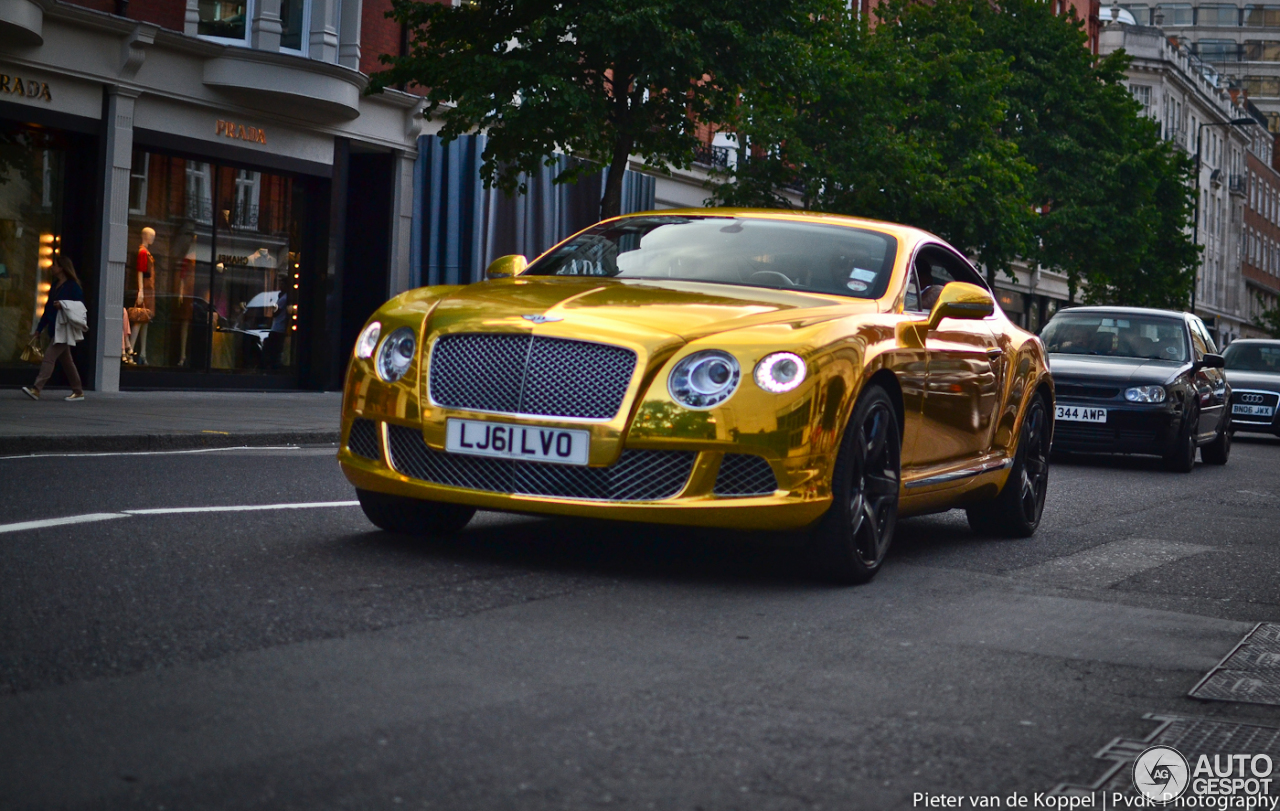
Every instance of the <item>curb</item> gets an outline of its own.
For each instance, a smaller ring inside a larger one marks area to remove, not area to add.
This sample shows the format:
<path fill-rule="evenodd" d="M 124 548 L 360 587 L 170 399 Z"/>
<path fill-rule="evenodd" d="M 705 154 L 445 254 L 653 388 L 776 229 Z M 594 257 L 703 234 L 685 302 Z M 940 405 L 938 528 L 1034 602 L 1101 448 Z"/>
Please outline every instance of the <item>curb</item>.
<path fill-rule="evenodd" d="M 0 436 L 0 456 L 58 453 L 128 452 L 206 449 L 249 446 L 308 445 L 337 444 L 340 440 L 340 431 L 297 431 L 287 432 L 216 434 L 207 433 L 59 436 Z"/>

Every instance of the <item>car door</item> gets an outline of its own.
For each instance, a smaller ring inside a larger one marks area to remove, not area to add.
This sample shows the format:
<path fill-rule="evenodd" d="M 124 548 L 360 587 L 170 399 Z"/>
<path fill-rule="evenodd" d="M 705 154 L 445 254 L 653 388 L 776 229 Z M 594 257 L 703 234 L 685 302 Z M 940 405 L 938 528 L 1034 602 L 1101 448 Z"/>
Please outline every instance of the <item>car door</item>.
<path fill-rule="evenodd" d="M 1199 411 L 1198 432 L 1202 437 L 1216 434 L 1223 419 L 1227 408 L 1228 390 L 1224 369 L 1208 368 L 1198 365 L 1193 373 L 1199 400 Z M 1216 346 L 1202 321 L 1197 317 L 1192 316 L 1188 320 L 1191 330 L 1193 358 L 1199 365 L 1205 354 L 1218 354 Z"/>
<path fill-rule="evenodd" d="M 947 318 L 928 334 L 925 341 L 928 363 L 920 432 L 915 449 L 915 458 L 922 467 L 951 467 L 983 456 L 990 451 L 998 408 L 999 388 L 1004 358 L 990 321 L 981 319 L 955 319 Z M 941 245 L 930 244 L 919 249 L 913 265 L 922 286 L 920 307 L 931 306 L 927 281 L 939 288 L 952 281 L 962 281 L 985 287 L 985 283 L 964 259 Z"/>

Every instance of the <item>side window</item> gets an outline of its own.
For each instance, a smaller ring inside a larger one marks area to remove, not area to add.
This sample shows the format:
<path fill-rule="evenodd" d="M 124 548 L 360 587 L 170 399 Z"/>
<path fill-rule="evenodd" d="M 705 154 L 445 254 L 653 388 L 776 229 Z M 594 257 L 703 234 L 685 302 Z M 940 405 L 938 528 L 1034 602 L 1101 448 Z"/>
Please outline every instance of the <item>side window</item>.
<path fill-rule="evenodd" d="M 1219 354 L 1219 350 L 1207 328 L 1201 320 L 1197 318 L 1193 320 L 1205 343 L 1206 347 L 1208 353 Z"/>
<path fill-rule="evenodd" d="M 1190 322 L 1190 334 L 1193 351 L 1193 359 L 1197 361 L 1201 360 L 1205 354 L 1209 351 L 1206 342 L 1206 336 L 1202 331 L 1203 329 L 1198 320 L 1193 318 Z"/>
<path fill-rule="evenodd" d="M 904 305 L 904 312 L 920 312 L 922 308 L 920 302 L 920 288 L 917 277 L 916 264 L 920 261 L 918 257 L 916 261 L 908 271 Z"/>
<path fill-rule="evenodd" d="M 955 281 L 970 283 L 985 288 L 985 283 L 981 278 L 964 260 L 942 247 L 926 246 L 919 251 L 914 263 L 914 273 L 908 284 L 906 309 L 912 309 L 913 302 L 920 311 L 927 311 L 931 309 L 942 289 L 947 283 Z M 913 301 L 913 281 L 917 295 Z"/>

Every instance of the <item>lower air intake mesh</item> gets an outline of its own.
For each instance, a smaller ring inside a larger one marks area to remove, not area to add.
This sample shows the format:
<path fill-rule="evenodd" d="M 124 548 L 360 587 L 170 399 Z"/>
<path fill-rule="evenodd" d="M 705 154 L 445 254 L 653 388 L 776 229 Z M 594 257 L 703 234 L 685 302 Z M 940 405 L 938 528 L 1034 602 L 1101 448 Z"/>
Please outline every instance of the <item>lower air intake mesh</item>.
<path fill-rule="evenodd" d="M 734 497 L 772 495 L 778 488 L 776 477 L 769 463 L 762 457 L 750 454 L 726 454 L 721 462 L 713 492 L 718 497 Z"/>
<path fill-rule="evenodd" d="M 380 461 L 382 457 L 378 433 L 377 424 L 373 421 L 365 419 L 355 419 L 349 432 L 347 444 L 349 450 L 354 454 L 375 461 Z"/>
<path fill-rule="evenodd" d="M 547 496 L 586 500 L 619 501 L 653 501 L 674 497 L 683 489 L 696 460 L 697 452 L 624 450 L 618 462 L 611 466 L 603 468 L 519 461 L 439 452 L 428 448 L 417 429 L 389 424 L 388 433 L 391 466 L 400 473 L 422 481 L 489 492 Z"/>

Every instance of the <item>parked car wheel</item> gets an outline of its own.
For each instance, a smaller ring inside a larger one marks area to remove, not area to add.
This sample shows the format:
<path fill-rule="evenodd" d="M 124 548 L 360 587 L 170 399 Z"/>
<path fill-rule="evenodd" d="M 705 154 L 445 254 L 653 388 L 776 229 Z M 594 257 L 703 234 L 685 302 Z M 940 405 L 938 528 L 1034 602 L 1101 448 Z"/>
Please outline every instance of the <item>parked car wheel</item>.
<path fill-rule="evenodd" d="M 476 509 L 462 505 L 422 500 L 357 489 L 357 495 L 362 509 L 368 519 L 376 526 L 383 530 L 402 534 L 429 537 L 449 535 L 461 530 L 474 516 Z"/>
<path fill-rule="evenodd" d="M 1233 431 L 1229 425 L 1222 425 L 1216 438 L 1211 442 L 1200 449 L 1201 460 L 1207 464 L 1218 465 L 1225 465 L 1229 459 L 1231 448 Z"/>
<path fill-rule="evenodd" d="M 843 438 L 835 467 L 833 483 L 833 503 L 812 534 L 821 575 L 838 583 L 854 584 L 867 582 L 877 573 L 892 542 L 897 520 L 901 477 L 901 432 L 892 400 L 881 386 L 870 386 L 861 394 Z"/>
<path fill-rule="evenodd" d="M 1042 397 L 1037 396 L 1030 406 L 1024 418 L 1014 463 L 1004 487 L 994 500 L 969 507 L 966 511 L 971 529 L 978 534 L 1020 538 L 1029 537 L 1034 534 L 1041 520 L 1047 489 L 1051 437 L 1048 410 Z"/>

